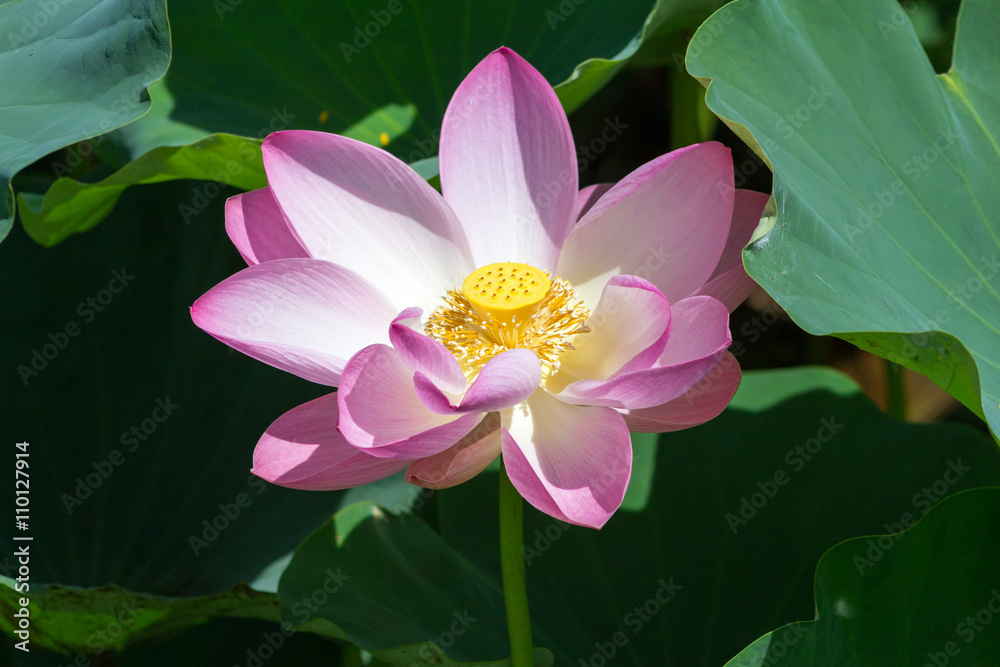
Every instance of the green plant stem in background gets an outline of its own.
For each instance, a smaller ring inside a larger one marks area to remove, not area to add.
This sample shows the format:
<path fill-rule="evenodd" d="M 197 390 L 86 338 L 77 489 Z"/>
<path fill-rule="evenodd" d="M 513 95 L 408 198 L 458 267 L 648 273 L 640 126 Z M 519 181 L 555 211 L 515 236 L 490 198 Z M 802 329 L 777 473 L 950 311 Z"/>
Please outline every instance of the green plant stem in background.
<path fill-rule="evenodd" d="M 903 379 L 902 368 L 887 359 L 885 361 L 888 395 L 888 412 L 891 416 L 904 421 L 906 417 L 906 394 Z"/>
<path fill-rule="evenodd" d="M 717 119 L 705 103 L 705 88 L 693 77 L 682 71 L 675 71 L 672 76 L 671 123 L 671 150 L 706 141 L 714 135 Z"/>
<path fill-rule="evenodd" d="M 530 620 L 525 579 L 525 563 L 523 553 L 523 508 L 521 496 L 513 486 L 506 472 L 505 466 L 501 465 L 499 496 L 499 525 L 503 588 L 511 650 L 511 667 L 534 667 L 534 662 Z"/>

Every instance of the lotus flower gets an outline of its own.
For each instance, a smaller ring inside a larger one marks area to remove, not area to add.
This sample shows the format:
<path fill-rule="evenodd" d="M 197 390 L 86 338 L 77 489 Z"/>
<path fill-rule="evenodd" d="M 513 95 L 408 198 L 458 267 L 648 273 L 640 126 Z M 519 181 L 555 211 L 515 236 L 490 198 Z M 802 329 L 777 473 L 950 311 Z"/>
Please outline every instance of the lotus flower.
<path fill-rule="evenodd" d="M 204 331 L 249 356 L 338 391 L 289 410 L 269 427 L 254 450 L 253 473 L 276 484 L 301 489 L 339 489 L 365 484 L 405 469 L 408 482 L 431 488 L 451 487 L 476 475 L 500 455 L 515 489 L 536 508 L 568 523 L 600 528 L 620 505 L 629 482 L 632 458 L 630 431 L 661 432 L 693 427 L 717 415 L 730 400 L 741 375 L 730 353 L 729 313 L 754 287 L 742 268 L 740 254 L 760 215 L 767 196 L 734 190 L 730 151 L 714 142 L 673 151 L 642 166 L 617 184 L 579 188 L 570 126 L 553 90 L 538 72 L 511 50 L 502 47 L 485 58 L 458 87 L 443 120 L 439 159 L 442 196 L 402 162 L 381 149 L 341 136 L 309 131 L 271 133 L 262 146 L 269 187 L 234 197 L 226 203 L 226 230 L 250 267 L 216 285 L 192 306 L 192 318 Z"/>

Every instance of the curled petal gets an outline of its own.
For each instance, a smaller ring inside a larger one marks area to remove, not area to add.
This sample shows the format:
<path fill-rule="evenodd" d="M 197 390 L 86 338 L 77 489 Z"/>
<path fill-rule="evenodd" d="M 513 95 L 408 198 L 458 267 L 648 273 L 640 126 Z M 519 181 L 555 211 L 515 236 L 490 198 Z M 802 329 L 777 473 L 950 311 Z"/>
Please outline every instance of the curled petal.
<path fill-rule="evenodd" d="M 657 433 L 677 431 L 693 427 L 706 422 L 721 414 L 734 395 L 741 379 L 741 372 L 737 359 L 728 351 L 719 363 L 708 372 L 697 384 L 682 395 L 658 406 L 635 410 L 622 410 L 623 415 L 630 431 L 637 432 Z"/>
<path fill-rule="evenodd" d="M 629 433 L 621 414 L 609 408 L 566 405 L 540 389 L 525 403 L 525 409 L 512 410 L 510 427 L 502 430 L 502 454 L 507 473 L 518 492 L 536 508 L 558 519 L 577 525 L 600 529 L 621 504 L 631 475 L 632 449 Z"/>
<path fill-rule="evenodd" d="M 451 487 L 466 481 L 479 474 L 501 454 L 500 426 L 501 422 L 499 413 L 491 412 L 468 434 L 449 449 L 436 455 L 424 458 L 412 463 L 405 473 L 405 480 L 410 483 L 427 488 L 438 489 Z"/>
<path fill-rule="evenodd" d="M 640 409 L 660 405 L 682 395 L 697 384 L 720 360 L 732 342 L 728 326 L 728 311 L 722 303 L 710 297 L 696 296 L 681 301 L 673 306 L 670 335 L 664 350 L 654 367 L 648 369 L 619 374 L 606 381 L 584 380 L 572 383 L 556 395 L 560 400 L 576 405 L 601 405 L 622 409 Z"/>
<path fill-rule="evenodd" d="M 337 394 L 340 413 L 339 430 L 352 445 L 377 457 L 414 460 L 439 453 L 449 448 L 467 434 L 481 419 L 481 414 L 443 415 L 428 410 L 421 402 L 414 387 L 413 374 L 394 349 L 385 345 L 373 345 L 365 348 L 352 357 L 345 368 Z"/>
<path fill-rule="evenodd" d="M 228 198 L 225 208 L 225 225 L 227 233 L 246 262 L 251 265 L 275 259 L 290 258 L 304 258 L 309 256 L 290 230 L 285 217 L 273 196 L 270 189 L 266 187 Z"/>
<path fill-rule="evenodd" d="M 414 376 L 414 383 L 420 399 L 427 408 L 441 414 L 454 414 L 496 411 L 519 404 L 529 397 L 539 385 L 541 378 L 540 364 L 537 355 L 531 350 L 520 348 L 506 351 L 490 359 L 484 366 L 457 406 L 426 377 L 419 373 Z"/>
<path fill-rule="evenodd" d="M 614 276 L 606 285 L 599 301 L 586 323 L 591 331 L 574 339 L 575 349 L 565 352 L 560 360 L 560 372 L 576 379 L 606 380 L 615 374 L 648 368 L 654 364 L 664 349 L 670 330 L 670 307 L 662 293 L 649 282 L 634 276 Z"/>
<path fill-rule="evenodd" d="M 336 394 L 329 394 L 299 406 L 287 412 L 270 425 L 257 444 L 254 452 L 252 473 L 276 485 L 305 490 L 330 490 L 350 488 L 378 480 L 402 470 L 410 462 L 373 457 L 350 445 L 336 429 L 339 416 Z"/>
<path fill-rule="evenodd" d="M 459 364 L 452 353 L 439 342 L 414 329 L 417 325 L 422 311 L 418 308 L 410 308 L 402 312 L 391 324 L 389 336 L 393 346 L 410 369 L 424 376 L 443 392 L 454 394 L 463 394 L 467 388 L 467 382 Z"/>

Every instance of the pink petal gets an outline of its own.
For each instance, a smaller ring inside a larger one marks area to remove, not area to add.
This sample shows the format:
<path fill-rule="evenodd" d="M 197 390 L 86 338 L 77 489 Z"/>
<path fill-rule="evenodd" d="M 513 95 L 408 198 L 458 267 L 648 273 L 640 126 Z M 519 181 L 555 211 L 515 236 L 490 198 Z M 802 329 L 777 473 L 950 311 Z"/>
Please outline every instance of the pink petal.
<path fill-rule="evenodd" d="M 714 297 L 725 303 L 731 312 L 750 295 L 757 286 L 756 282 L 747 275 L 742 262 L 742 250 L 748 243 L 757 226 L 764 208 L 769 198 L 768 194 L 736 189 L 732 222 L 726 246 L 711 278 L 696 294 Z"/>
<path fill-rule="evenodd" d="M 629 434 L 622 415 L 608 408 L 566 405 L 544 391 L 538 391 L 526 403 L 526 410 L 513 409 L 510 427 L 502 432 L 503 461 L 513 485 L 530 504 L 555 518 L 578 525 L 600 529 L 622 502 L 631 474 L 632 450 Z"/>
<path fill-rule="evenodd" d="M 576 337 L 573 343 L 576 349 L 563 353 L 559 372 L 575 379 L 605 380 L 620 371 L 627 372 L 651 367 L 663 351 L 670 328 L 670 307 L 663 295 L 649 282 L 633 276 L 614 276 L 606 285 L 599 301 L 587 322 L 590 332 Z"/>
<path fill-rule="evenodd" d="M 464 226 L 477 266 L 506 261 L 524 262 L 542 269 L 553 270 L 561 247 L 574 222 L 578 184 L 577 167 L 570 128 L 564 112 L 551 86 L 535 69 L 510 49 L 501 48 L 488 55 L 464 80 L 449 103 L 443 122 L 439 158 L 442 192 Z"/>
<path fill-rule="evenodd" d="M 500 413 L 492 412 L 487 414 L 476 428 L 449 449 L 436 455 L 413 462 L 405 473 L 405 481 L 425 488 L 440 489 L 457 485 L 470 479 L 481 472 L 501 454 L 500 425 Z"/>
<path fill-rule="evenodd" d="M 411 328 L 419 325 L 419 319 L 422 311 L 418 308 L 411 308 L 404 311 L 392 322 L 389 335 L 392 345 L 412 371 L 419 373 L 430 380 L 435 386 L 448 393 L 455 394 L 464 394 L 468 386 L 460 365 L 453 354 L 439 342 Z"/>
<path fill-rule="evenodd" d="M 331 263 L 313 259 L 279 259 L 249 267 L 218 284 L 193 304 L 191 314 L 196 325 L 228 345 L 254 358 L 317 383 L 337 386 L 346 361 L 365 345 L 385 340 L 387 327 L 396 311 L 378 289 L 353 272 Z"/>
<path fill-rule="evenodd" d="M 612 188 L 614 184 L 608 183 L 604 184 L 595 184 L 581 189 L 578 194 L 577 201 L 577 218 L 578 220 L 584 216 L 600 198 L 605 193 Z"/>
<path fill-rule="evenodd" d="M 596 303 L 603 287 L 613 275 L 630 274 L 649 280 L 673 303 L 694 293 L 711 277 L 725 246 L 733 209 L 733 173 L 729 149 L 714 141 L 674 151 L 641 166 L 608 191 L 585 215 L 566 240 L 560 256 L 557 274 L 568 280 L 588 305 Z"/>
<path fill-rule="evenodd" d="M 341 136 L 311 131 L 287 131 L 270 134 L 263 144 L 264 164 L 272 190 L 295 235 L 312 256 L 334 262 L 357 272 L 379 287 L 392 300 L 397 312 L 414 305 L 427 309 L 448 288 L 458 285 L 474 269 L 461 226 L 441 196 L 405 164 L 381 149 Z"/>
<path fill-rule="evenodd" d="M 422 403 L 429 409 L 440 414 L 480 413 L 500 410 L 522 403 L 537 389 L 541 380 L 540 362 L 534 351 L 519 348 L 503 352 L 490 359 L 484 366 L 457 406 L 425 376 L 419 373 L 414 376 L 414 385 Z"/>
<path fill-rule="evenodd" d="M 350 488 L 381 479 L 406 467 L 409 462 L 373 457 L 350 445 L 336 429 L 339 416 L 336 394 L 329 394 L 299 406 L 287 412 L 270 425 L 255 447 L 253 473 L 266 480 L 284 487 L 308 490 L 330 490 Z"/>
<path fill-rule="evenodd" d="M 481 414 L 443 415 L 430 411 L 420 402 L 413 384 L 413 373 L 394 349 L 384 345 L 372 345 L 358 352 L 346 365 L 337 394 L 340 413 L 339 429 L 350 444 L 377 457 L 414 460 L 439 453 L 452 446 L 474 428 L 481 418 Z"/>
<path fill-rule="evenodd" d="M 225 225 L 228 234 L 243 258 L 250 265 L 275 259 L 288 258 L 304 258 L 309 256 L 292 233 L 281 210 L 274 199 L 269 188 L 263 188 L 229 198 L 226 203 Z"/>
<path fill-rule="evenodd" d="M 696 296 L 678 302 L 671 309 L 671 330 L 665 349 L 653 368 L 615 375 L 608 381 L 583 380 L 571 383 L 555 396 L 559 399 L 575 405 L 599 405 L 632 410 L 657 406 L 680 396 L 692 388 L 720 361 L 731 342 L 728 324 L 728 311 L 722 303 L 710 297 Z"/>
<path fill-rule="evenodd" d="M 684 394 L 661 405 L 644 409 L 623 411 L 623 415 L 630 431 L 654 433 L 678 431 L 702 424 L 719 415 L 729 403 L 735 393 L 741 378 L 741 372 L 737 359 L 728 351 L 716 366 L 712 368 L 704 378 Z"/>

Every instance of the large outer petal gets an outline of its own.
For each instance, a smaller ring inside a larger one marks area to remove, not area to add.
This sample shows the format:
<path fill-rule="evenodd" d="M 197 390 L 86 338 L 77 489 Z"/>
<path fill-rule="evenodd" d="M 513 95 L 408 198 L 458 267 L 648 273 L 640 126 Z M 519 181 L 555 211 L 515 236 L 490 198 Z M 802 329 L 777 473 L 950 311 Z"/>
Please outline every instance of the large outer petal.
<path fill-rule="evenodd" d="M 273 196 L 269 188 L 263 188 L 231 197 L 227 200 L 225 208 L 225 225 L 227 233 L 246 262 L 251 265 L 276 259 L 289 258 L 305 258 L 309 256 L 290 230 L 284 215 Z"/>
<path fill-rule="evenodd" d="M 768 194 L 745 190 L 736 190 L 732 222 L 726 246 L 713 274 L 697 294 L 715 297 L 724 303 L 731 312 L 747 298 L 757 286 L 756 282 L 747 275 L 742 262 L 742 250 L 748 243 L 757 226 L 764 208 L 769 198 Z"/>
<path fill-rule="evenodd" d="M 270 134 L 263 144 L 263 160 L 272 191 L 289 221 L 291 229 L 311 256 L 349 267 L 376 285 L 393 301 L 397 312 L 411 306 L 429 309 L 448 287 L 460 285 L 463 277 L 474 269 L 462 228 L 441 196 L 405 164 L 383 150 L 348 138 L 319 132 L 286 131 Z"/>
<path fill-rule="evenodd" d="M 524 262 L 545 270 L 554 270 L 560 248 L 575 220 L 578 180 L 575 153 L 568 121 L 552 88 L 540 74 L 512 50 L 502 47 L 485 58 L 463 81 L 450 102 L 443 121 L 439 156 L 442 193 L 465 227 L 477 266 L 506 261 Z"/>
<path fill-rule="evenodd" d="M 638 168 L 603 195 L 583 217 L 566 240 L 559 259 L 557 274 L 571 282 L 578 295 L 589 305 L 596 303 L 605 284 L 613 275 L 632 274 L 648 280 L 658 288 L 672 304 L 700 289 L 712 274 L 725 246 L 733 209 L 733 173 L 729 149 L 714 141 L 673 151 Z"/>
<path fill-rule="evenodd" d="M 621 414 L 609 408 L 566 405 L 540 389 L 523 407 L 512 410 L 510 427 L 502 431 L 502 448 L 504 464 L 514 486 L 530 504 L 556 518 L 578 525 L 600 528 L 621 504 L 631 475 L 632 451 L 629 433 Z"/>
<path fill-rule="evenodd" d="M 680 396 L 696 385 L 722 358 L 732 341 L 728 326 L 728 312 L 725 305 L 711 297 L 695 296 L 676 303 L 671 310 L 671 329 L 667 343 L 655 366 L 649 369 L 619 374 L 606 381 L 583 380 L 569 384 L 555 396 L 565 402 L 578 405 L 601 405 L 621 409 L 639 409 L 657 406 Z"/>
<path fill-rule="evenodd" d="M 291 488 L 310 490 L 329 490 L 351 488 L 383 478 L 405 468 L 410 462 L 373 457 L 350 445 L 337 430 L 339 414 L 336 394 L 329 394 L 299 406 L 287 412 L 270 425 L 255 447 L 253 473 L 270 482 Z"/>
<path fill-rule="evenodd" d="M 439 453 L 449 448 L 470 432 L 481 419 L 482 414 L 442 415 L 428 410 L 421 402 L 414 387 L 412 371 L 393 348 L 385 345 L 372 345 L 358 352 L 346 365 L 337 395 L 340 413 L 339 430 L 352 445 L 374 456 L 389 458 L 414 460 Z"/>
<path fill-rule="evenodd" d="M 741 377 L 741 370 L 735 357 L 727 352 L 719 363 L 696 385 L 682 395 L 658 406 L 643 409 L 622 411 L 630 432 L 649 432 L 654 433 L 678 431 L 702 424 L 719 415 L 730 402 L 738 387 Z"/>
<path fill-rule="evenodd" d="M 280 259 L 249 267 L 218 284 L 193 304 L 191 314 L 196 325 L 228 345 L 254 358 L 317 383 L 335 386 L 339 384 L 341 373 L 348 359 L 364 346 L 387 339 L 386 331 L 396 311 L 378 289 L 353 272 L 328 262 L 312 259 Z"/>
<path fill-rule="evenodd" d="M 664 349 L 669 333 L 671 317 L 670 308 L 664 296 L 650 283 L 634 276 L 615 276 L 605 286 L 600 299 L 587 322 L 590 332 L 579 336 L 574 340 L 575 349 L 565 352 L 560 358 L 560 372 L 578 379 L 606 380 L 621 369 L 628 371 L 649 368 L 654 364 Z"/>
<path fill-rule="evenodd" d="M 436 455 L 424 458 L 412 463 L 405 473 L 405 481 L 426 488 L 439 489 L 452 487 L 468 480 L 482 472 L 501 452 L 500 426 L 501 422 L 499 413 L 491 412 L 468 434 L 449 449 Z"/>

